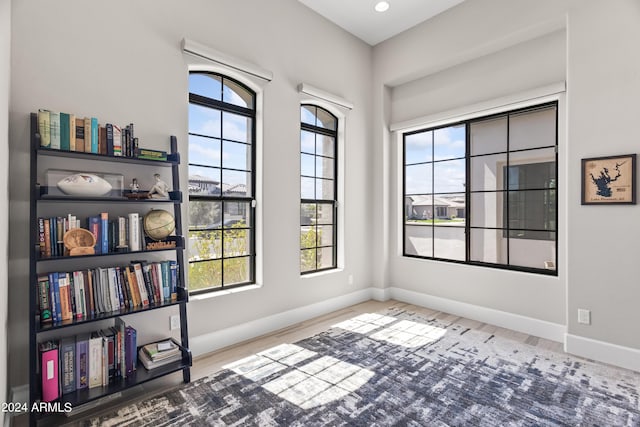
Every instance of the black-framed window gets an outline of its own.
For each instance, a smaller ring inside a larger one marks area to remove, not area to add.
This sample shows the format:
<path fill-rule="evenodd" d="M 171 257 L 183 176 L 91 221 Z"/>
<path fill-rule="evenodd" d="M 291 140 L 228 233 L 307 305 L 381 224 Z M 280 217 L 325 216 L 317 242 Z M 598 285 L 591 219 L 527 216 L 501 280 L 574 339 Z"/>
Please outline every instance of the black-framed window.
<path fill-rule="evenodd" d="M 189 76 L 189 232 L 188 240 L 189 288 L 190 293 L 202 293 L 255 283 L 255 119 L 255 93 L 245 85 L 224 75 L 207 72 L 192 72 Z"/>
<path fill-rule="evenodd" d="M 301 137 L 300 141 L 301 171 L 301 196 L 300 219 L 301 224 L 300 241 L 300 271 L 304 274 L 336 268 L 337 264 L 337 139 L 338 118 L 328 111 L 318 106 L 303 104 L 301 108 Z"/>
<path fill-rule="evenodd" d="M 557 275 L 557 102 L 541 105 L 459 122 L 451 125 L 420 130 L 403 134 L 403 193 L 404 199 L 403 254 L 407 256 L 465 263 Z"/>

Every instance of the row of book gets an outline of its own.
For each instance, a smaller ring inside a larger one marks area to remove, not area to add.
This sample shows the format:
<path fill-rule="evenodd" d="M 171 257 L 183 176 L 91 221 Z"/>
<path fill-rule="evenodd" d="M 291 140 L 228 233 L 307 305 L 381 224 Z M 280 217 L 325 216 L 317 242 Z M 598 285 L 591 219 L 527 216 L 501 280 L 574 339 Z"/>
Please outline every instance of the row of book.
<path fill-rule="evenodd" d="M 58 399 L 62 395 L 72 393 L 78 390 L 105 386 L 122 378 L 134 376 L 137 366 L 137 331 L 119 318 L 116 318 L 114 326 L 94 332 L 44 342 L 39 344 L 41 382 L 42 386 L 42 400 L 48 402 Z"/>
<path fill-rule="evenodd" d="M 178 361 L 182 356 L 180 348 L 175 341 L 171 339 L 148 344 L 140 348 L 138 352 L 138 358 L 147 370 L 151 370 Z"/>
<path fill-rule="evenodd" d="M 103 267 L 67 272 L 55 272 L 39 275 L 37 280 L 38 310 L 41 325 L 58 324 L 79 320 L 91 319 L 99 315 L 142 307 L 146 307 L 152 304 L 161 304 L 176 301 L 179 276 L 179 266 L 173 259 L 159 262 L 134 261 L 128 266 Z"/>
<path fill-rule="evenodd" d="M 96 117 L 78 117 L 73 114 L 41 109 L 38 112 L 38 129 L 40 136 L 40 147 L 69 151 L 84 152 L 114 156 L 135 157 L 135 151 L 138 146 L 138 139 L 134 135 L 134 127 L 133 123 L 122 128 L 116 125 L 109 123 L 101 125 Z"/>
<path fill-rule="evenodd" d="M 89 230 L 95 237 L 95 244 L 94 249 L 96 254 L 102 254 L 144 250 L 145 246 L 143 227 L 143 216 L 138 213 L 130 213 L 126 216 L 119 216 L 115 219 L 110 219 L 108 212 L 103 212 L 98 215 L 88 217 L 85 222 L 85 229 Z M 75 228 L 81 228 L 81 221 L 75 215 L 69 214 L 65 217 L 38 217 L 38 248 L 40 258 L 46 258 L 70 255 L 64 245 L 64 237 L 65 233 Z"/>

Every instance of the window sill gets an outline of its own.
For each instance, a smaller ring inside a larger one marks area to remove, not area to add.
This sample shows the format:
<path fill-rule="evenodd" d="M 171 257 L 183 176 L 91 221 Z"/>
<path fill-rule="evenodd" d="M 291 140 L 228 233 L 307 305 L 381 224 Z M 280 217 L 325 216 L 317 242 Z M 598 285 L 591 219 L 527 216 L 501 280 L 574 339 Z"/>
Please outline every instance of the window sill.
<path fill-rule="evenodd" d="M 207 293 L 194 295 L 189 295 L 189 301 L 191 302 L 210 299 L 224 296 L 237 293 L 258 289 L 262 287 L 261 285 L 253 284 L 225 290 L 217 291 L 212 291 Z"/>
<path fill-rule="evenodd" d="M 318 272 L 301 275 L 301 279 L 309 279 L 313 278 L 320 277 L 327 275 L 339 273 L 344 271 L 344 269 L 342 268 L 333 268 L 335 269 L 326 270 Z"/>

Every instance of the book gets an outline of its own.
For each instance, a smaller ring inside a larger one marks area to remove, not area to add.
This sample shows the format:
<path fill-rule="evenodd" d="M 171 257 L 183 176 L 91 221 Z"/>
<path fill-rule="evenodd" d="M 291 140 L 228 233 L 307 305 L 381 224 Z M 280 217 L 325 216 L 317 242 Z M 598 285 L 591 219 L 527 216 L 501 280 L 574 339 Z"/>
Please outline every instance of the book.
<path fill-rule="evenodd" d="M 58 284 L 60 299 L 62 321 L 67 321 L 72 319 L 72 313 L 69 284 L 68 279 L 66 273 L 58 273 Z"/>
<path fill-rule="evenodd" d="M 51 143 L 50 148 L 55 149 L 60 149 L 60 116 L 59 112 L 50 111 L 50 127 Z"/>
<path fill-rule="evenodd" d="M 180 352 L 176 353 L 169 357 L 155 361 L 150 358 L 147 353 L 146 354 L 141 348 L 138 352 L 138 356 L 143 366 L 148 370 L 152 370 L 159 367 L 164 366 L 168 364 L 176 362 L 180 360 L 181 356 Z"/>
<path fill-rule="evenodd" d="M 102 238 L 100 230 L 101 218 L 97 216 L 92 216 L 87 219 L 88 225 L 87 229 L 95 236 L 96 242 L 94 248 L 95 254 L 101 254 L 102 246 L 101 240 Z"/>
<path fill-rule="evenodd" d="M 50 148 L 51 143 L 50 134 L 50 113 L 48 110 L 40 109 L 38 112 L 38 127 L 40 138 L 40 146 L 46 148 Z"/>
<path fill-rule="evenodd" d="M 83 389 L 88 387 L 88 379 L 89 359 L 88 350 L 90 334 L 86 333 L 84 334 L 80 334 L 76 336 L 76 389 L 78 390 Z"/>
<path fill-rule="evenodd" d="M 103 341 L 101 336 L 95 332 L 92 332 L 89 341 L 89 376 L 88 387 L 93 388 L 102 386 L 103 376 Z"/>
<path fill-rule="evenodd" d="M 170 291 L 170 298 L 172 302 L 177 301 L 177 289 L 179 273 L 179 266 L 175 260 L 169 260 L 170 278 L 170 284 L 171 282 Z"/>
<path fill-rule="evenodd" d="M 44 218 L 43 220 L 44 236 L 44 244 L 45 248 L 44 255 L 45 258 L 48 258 L 52 256 L 51 247 L 50 224 L 50 219 L 48 218 Z"/>
<path fill-rule="evenodd" d="M 85 117 L 84 120 L 84 141 L 85 139 L 84 152 L 92 153 L 91 147 L 92 145 L 91 120 L 91 117 Z"/>
<path fill-rule="evenodd" d="M 98 131 L 98 139 L 99 143 L 98 148 L 98 153 L 101 154 L 106 155 L 107 153 L 106 129 L 104 126 L 103 126 L 99 126 Z"/>
<path fill-rule="evenodd" d="M 100 242 L 101 248 L 100 253 L 105 254 L 109 252 L 109 242 L 108 213 L 103 211 L 100 215 Z"/>
<path fill-rule="evenodd" d="M 181 355 L 180 348 L 177 343 L 170 339 L 165 339 L 167 340 L 152 343 L 145 345 L 141 347 L 141 351 L 143 351 L 151 361 L 157 361 L 165 359 L 170 358 L 176 355 Z"/>
<path fill-rule="evenodd" d="M 136 370 L 137 366 L 137 350 L 136 352 L 137 344 L 136 345 L 137 337 L 137 331 L 132 327 L 127 325 L 125 328 L 125 338 L 126 342 L 125 351 L 125 363 L 126 373 L 127 377 L 132 376 Z"/>
<path fill-rule="evenodd" d="M 41 401 L 50 402 L 56 400 L 60 396 L 58 370 L 58 348 L 56 343 L 52 341 L 39 344 L 42 391 Z"/>
<path fill-rule="evenodd" d="M 44 325 L 45 324 L 49 324 L 53 322 L 52 316 L 50 294 L 50 288 L 48 276 L 44 275 L 38 277 L 37 281 L 39 301 L 39 307 L 40 323 Z"/>
<path fill-rule="evenodd" d="M 129 247 L 131 251 L 141 251 L 140 242 L 140 233 L 139 220 L 140 218 L 138 213 L 128 213 L 129 231 Z"/>
<path fill-rule="evenodd" d="M 142 305 L 142 297 L 138 286 L 136 277 L 135 272 L 132 266 L 125 267 L 127 275 L 128 284 L 131 292 L 134 297 L 134 301 L 135 307 Z"/>
<path fill-rule="evenodd" d="M 69 150 L 72 151 L 76 151 L 76 119 L 75 115 L 71 114 L 69 114 Z"/>
<path fill-rule="evenodd" d="M 98 122 L 97 118 L 93 117 L 92 117 L 90 121 L 91 137 L 91 153 L 95 153 L 95 154 L 99 153 L 99 129 Z"/>
<path fill-rule="evenodd" d="M 125 356 L 127 351 L 126 328 L 126 323 L 120 318 L 116 318 L 114 323 L 114 327 L 117 331 L 118 339 L 120 343 L 119 365 L 120 375 L 123 379 L 127 377 L 126 360 Z"/>
<path fill-rule="evenodd" d="M 75 147 L 75 151 L 81 152 L 85 152 L 85 119 L 80 117 L 76 117 L 75 122 L 76 120 L 76 127 L 75 138 L 76 142 Z"/>
<path fill-rule="evenodd" d="M 113 156 L 114 154 L 113 126 L 110 122 L 105 125 L 106 133 L 106 154 L 109 156 Z"/>
<path fill-rule="evenodd" d="M 75 376 L 76 372 L 75 349 L 76 345 L 74 337 L 65 337 L 60 342 L 60 349 L 61 381 L 62 394 L 67 394 L 76 390 L 76 380 Z"/>
<path fill-rule="evenodd" d="M 105 343 L 106 347 L 106 351 L 107 355 L 106 362 L 107 383 L 111 382 L 115 378 L 116 368 L 116 338 L 114 332 L 110 328 L 99 331 L 104 338 Z"/>
<path fill-rule="evenodd" d="M 122 156 L 123 154 L 122 143 L 122 132 L 121 128 L 115 125 L 113 125 L 113 155 L 116 156 Z"/>
<path fill-rule="evenodd" d="M 70 127 L 69 114 L 67 113 L 59 112 L 60 128 L 60 150 L 70 151 Z"/>
<path fill-rule="evenodd" d="M 149 295 L 147 291 L 147 287 L 145 283 L 144 277 L 140 263 L 133 263 L 132 268 L 135 274 L 135 278 L 140 294 L 141 298 L 141 302 L 143 306 L 148 306 L 150 301 L 149 300 Z"/>

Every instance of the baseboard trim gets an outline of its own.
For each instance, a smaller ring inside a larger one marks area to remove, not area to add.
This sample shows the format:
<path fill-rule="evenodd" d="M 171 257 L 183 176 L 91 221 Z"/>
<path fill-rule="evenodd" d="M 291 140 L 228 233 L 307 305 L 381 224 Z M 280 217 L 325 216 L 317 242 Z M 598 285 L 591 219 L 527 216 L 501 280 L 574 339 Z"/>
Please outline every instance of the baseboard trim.
<path fill-rule="evenodd" d="M 640 350 L 615 344 L 605 342 L 570 334 L 565 334 L 565 352 L 601 362 L 640 372 Z"/>
<path fill-rule="evenodd" d="M 389 288 L 377 288 L 373 287 L 372 289 L 371 287 L 372 293 L 372 299 L 377 300 L 375 301 L 385 302 L 391 299 L 391 293 Z"/>
<path fill-rule="evenodd" d="M 306 320 L 316 317 L 356 304 L 367 301 L 373 298 L 372 287 L 316 303 L 269 316 L 213 332 L 189 338 L 189 346 L 193 355 L 198 356 L 267 334 Z"/>
<path fill-rule="evenodd" d="M 502 327 L 558 342 L 563 342 L 566 334 L 566 329 L 564 325 L 558 324 L 511 313 L 439 297 L 399 288 L 392 287 L 389 292 L 392 299 L 437 310 Z"/>

